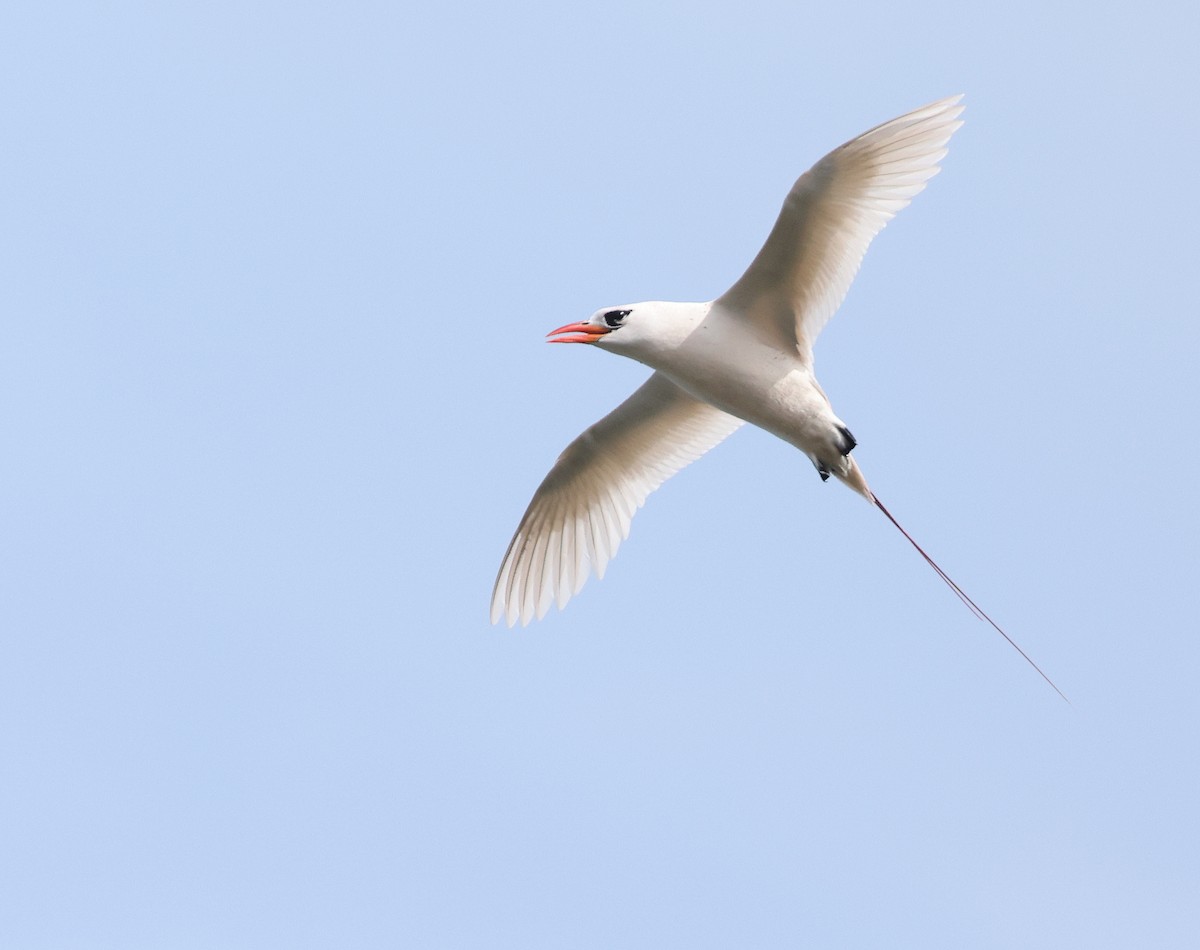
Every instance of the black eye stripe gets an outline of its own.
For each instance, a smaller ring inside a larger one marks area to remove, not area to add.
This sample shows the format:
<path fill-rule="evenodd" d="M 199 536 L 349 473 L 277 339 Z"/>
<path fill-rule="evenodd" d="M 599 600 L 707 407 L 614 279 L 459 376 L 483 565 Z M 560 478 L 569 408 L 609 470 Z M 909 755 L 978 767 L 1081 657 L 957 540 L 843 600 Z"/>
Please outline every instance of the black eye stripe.
<path fill-rule="evenodd" d="M 631 310 L 613 310 L 605 313 L 603 316 L 605 323 L 608 327 L 613 328 L 620 326 L 623 321 L 631 312 Z"/>

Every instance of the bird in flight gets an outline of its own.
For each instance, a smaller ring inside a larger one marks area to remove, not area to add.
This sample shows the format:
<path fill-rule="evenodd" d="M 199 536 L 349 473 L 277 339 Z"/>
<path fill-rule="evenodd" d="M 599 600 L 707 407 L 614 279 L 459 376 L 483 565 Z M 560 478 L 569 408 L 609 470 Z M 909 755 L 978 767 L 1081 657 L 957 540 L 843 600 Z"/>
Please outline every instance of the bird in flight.
<path fill-rule="evenodd" d="M 879 509 L 973 613 L 996 629 L 1057 692 L 1062 692 L 1000 627 L 922 550 L 871 490 L 851 453 L 857 440 L 838 416 L 814 375 L 813 347 L 821 330 L 841 304 L 873 237 L 937 174 L 950 137 L 961 125 L 961 95 L 934 102 L 869 130 L 826 155 L 796 181 L 765 244 L 740 280 L 712 302 L 641 302 L 602 308 L 587 320 L 562 326 L 548 334 L 550 342 L 591 344 L 646 364 L 655 372 L 619 407 L 582 433 L 563 452 L 532 498 L 501 563 L 491 602 L 491 622 L 523 623 L 543 617 L 553 602 L 561 609 L 583 586 L 593 569 L 599 578 L 629 530 L 634 512 L 659 485 L 749 421 L 796 447 L 808 457 L 823 481 L 833 476 Z"/>

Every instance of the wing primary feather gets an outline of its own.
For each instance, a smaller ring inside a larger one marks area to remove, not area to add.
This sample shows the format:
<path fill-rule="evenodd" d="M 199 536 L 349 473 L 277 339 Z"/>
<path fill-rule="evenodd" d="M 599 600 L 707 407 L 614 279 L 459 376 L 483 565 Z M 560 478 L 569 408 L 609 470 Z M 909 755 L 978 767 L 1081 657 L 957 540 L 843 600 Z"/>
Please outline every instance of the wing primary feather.
<path fill-rule="evenodd" d="M 527 569 L 524 579 L 524 594 L 521 607 L 521 622 L 523 626 L 528 624 L 536 614 L 537 604 L 540 593 L 541 569 L 548 540 L 548 532 L 544 530 L 544 526 L 539 525 L 539 530 L 534 539 L 532 552 L 527 565 Z"/>
<path fill-rule="evenodd" d="M 616 516 L 613 510 L 613 499 L 611 491 L 606 489 L 597 507 L 601 520 L 604 533 L 605 552 L 610 558 L 617 550 L 622 539 L 616 520 Z"/>
<path fill-rule="evenodd" d="M 537 600 L 537 618 L 541 620 L 555 599 L 557 577 L 559 573 L 562 539 L 561 522 L 555 517 L 550 522 L 545 553 L 539 580 L 539 588 Z"/>
<path fill-rule="evenodd" d="M 556 606 L 561 610 L 569 598 L 574 585 L 575 545 L 575 522 L 573 517 L 564 514 L 562 521 L 562 535 L 556 597 Z"/>

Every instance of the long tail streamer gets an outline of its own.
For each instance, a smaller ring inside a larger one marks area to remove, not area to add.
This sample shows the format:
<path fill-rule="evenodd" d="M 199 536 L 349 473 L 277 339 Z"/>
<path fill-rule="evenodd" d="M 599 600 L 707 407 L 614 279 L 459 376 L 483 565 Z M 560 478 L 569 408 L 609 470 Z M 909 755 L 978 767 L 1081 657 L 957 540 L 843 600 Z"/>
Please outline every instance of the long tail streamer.
<path fill-rule="evenodd" d="M 874 503 L 958 597 L 977 617 L 991 625 L 1059 695 L 1065 702 L 1071 703 L 1065 695 L 1012 638 L 975 603 L 940 567 L 917 543 L 901 525 L 878 498 L 872 495 Z"/>

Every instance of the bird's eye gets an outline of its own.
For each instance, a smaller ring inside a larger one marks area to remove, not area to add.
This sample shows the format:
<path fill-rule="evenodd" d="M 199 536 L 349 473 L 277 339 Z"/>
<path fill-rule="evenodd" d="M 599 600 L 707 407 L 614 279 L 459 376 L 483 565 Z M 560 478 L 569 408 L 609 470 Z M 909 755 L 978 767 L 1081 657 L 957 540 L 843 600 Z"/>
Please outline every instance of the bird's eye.
<path fill-rule="evenodd" d="M 610 328 L 615 328 L 620 326 L 624 320 L 631 312 L 631 310 L 612 310 L 605 313 L 603 317 L 605 324 Z"/>

